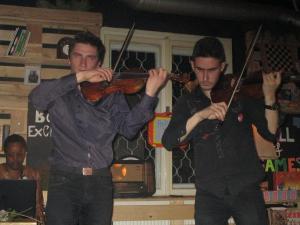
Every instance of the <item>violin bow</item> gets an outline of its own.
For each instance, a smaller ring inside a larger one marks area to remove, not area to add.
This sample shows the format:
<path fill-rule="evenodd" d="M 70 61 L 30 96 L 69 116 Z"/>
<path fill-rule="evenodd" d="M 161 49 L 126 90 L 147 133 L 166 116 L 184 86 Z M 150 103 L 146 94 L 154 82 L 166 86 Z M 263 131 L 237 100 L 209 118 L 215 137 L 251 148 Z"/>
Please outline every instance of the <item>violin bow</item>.
<path fill-rule="evenodd" d="M 229 108 L 233 100 L 235 94 L 240 84 L 242 76 L 243 76 L 245 70 L 248 65 L 251 55 L 252 57 L 253 50 L 258 39 L 261 31 L 262 29 L 262 24 L 261 24 L 258 29 L 254 38 L 249 48 L 246 59 L 241 72 L 238 78 L 238 79 L 235 84 L 235 87 L 231 95 L 230 99 L 228 103 L 228 108 Z"/>
<path fill-rule="evenodd" d="M 120 62 L 121 58 L 123 54 L 126 50 L 130 42 L 134 32 L 135 28 L 135 22 L 133 22 L 132 26 L 128 32 L 126 37 L 123 43 L 122 47 L 118 56 L 117 60 L 113 69 L 113 71 L 114 73 L 117 68 Z"/>

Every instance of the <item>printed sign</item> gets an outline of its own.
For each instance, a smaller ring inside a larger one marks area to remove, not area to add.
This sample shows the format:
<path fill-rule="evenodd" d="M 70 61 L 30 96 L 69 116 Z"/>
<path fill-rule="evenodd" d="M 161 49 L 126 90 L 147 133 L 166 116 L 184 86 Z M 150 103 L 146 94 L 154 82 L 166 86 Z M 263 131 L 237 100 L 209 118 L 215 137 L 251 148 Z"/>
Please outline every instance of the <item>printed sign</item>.
<path fill-rule="evenodd" d="M 42 180 L 42 188 L 45 190 L 47 186 L 49 167 L 48 158 L 50 154 L 52 147 L 52 143 L 51 139 L 52 131 L 50 124 L 49 116 L 47 113 L 39 112 L 29 103 L 28 108 L 28 116 L 27 139 L 28 149 L 27 160 L 27 164 L 32 167 L 36 169 L 40 172 Z"/>

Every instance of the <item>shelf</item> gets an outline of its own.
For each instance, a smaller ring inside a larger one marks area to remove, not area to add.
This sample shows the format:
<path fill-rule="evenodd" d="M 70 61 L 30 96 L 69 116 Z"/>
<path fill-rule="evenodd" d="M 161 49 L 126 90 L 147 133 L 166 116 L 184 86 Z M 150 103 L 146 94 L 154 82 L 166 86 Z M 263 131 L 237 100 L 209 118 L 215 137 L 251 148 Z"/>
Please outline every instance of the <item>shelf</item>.
<path fill-rule="evenodd" d="M 55 59 L 43 57 L 32 57 L 22 56 L 24 57 L 18 56 L 0 56 L 0 62 L 4 63 L 8 63 L 27 64 L 36 64 L 49 65 L 64 66 L 68 66 L 68 60 L 66 59 Z"/>

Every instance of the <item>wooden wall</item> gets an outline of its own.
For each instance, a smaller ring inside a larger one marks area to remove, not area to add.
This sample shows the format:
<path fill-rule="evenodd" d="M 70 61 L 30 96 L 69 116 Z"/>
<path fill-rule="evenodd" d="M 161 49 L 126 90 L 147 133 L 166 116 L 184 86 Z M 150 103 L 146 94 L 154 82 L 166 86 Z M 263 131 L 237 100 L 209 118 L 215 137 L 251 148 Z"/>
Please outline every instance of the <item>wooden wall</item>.
<path fill-rule="evenodd" d="M 24 84 L 25 66 L 41 66 L 41 79 L 57 78 L 68 73 L 69 67 L 67 59 L 57 59 L 56 54 L 57 42 L 63 37 L 67 36 L 71 37 L 79 31 L 88 30 L 99 36 L 102 23 L 102 15 L 98 13 L 61 10 L 0 5 L 0 121 L 1 115 L 8 114 L 11 119 L 5 121 L 10 121 L 11 124 L 10 133 L 17 133 L 26 137 L 27 131 L 27 119 L 28 95 L 34 86 Z M 25 56 L 5 56 L 5 54 L 13 34 L 17 27 L 27 28 L 32 33 L 26 51 Z"/>

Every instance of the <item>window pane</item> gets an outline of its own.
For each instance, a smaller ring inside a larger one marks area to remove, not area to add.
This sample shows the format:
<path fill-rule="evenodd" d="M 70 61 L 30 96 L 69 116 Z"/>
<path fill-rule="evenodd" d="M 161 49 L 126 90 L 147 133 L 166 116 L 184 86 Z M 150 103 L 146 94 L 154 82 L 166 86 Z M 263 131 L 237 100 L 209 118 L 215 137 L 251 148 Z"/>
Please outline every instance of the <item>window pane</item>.
<path fill-rule="evenodd" d="M 155 149 L 147 143 L 147 124 L 137 135 L 134 139 L 130 140 L 127 139 L 121 135 L 117 135 L 113 144 L 114 156 L 116 160 L 121 159 L 127 157 L 136 157 L 140 159 L 155 159 Z M 155 53 L 151 52 L 129 51 L 125 51 L 116 69 L 116 72 L 122 72 L 127 71 L 133 69 L 134 73 L 138 68 L 142 72 L 146 72 L 150 69 L 155 67 Z M 137 93 L 129 95 L 125 95 L 127 101 L 130 107 L 132 107 L 138 103 L 141 99 L 144 94 L 144 89 L 143 89 Z M 116 62 L 120 51 L 112 50 L 111 55 L 111 64 L 113 69 Z"/>
<path fill-rule="evenodd" d="M 195 179 L 195 175 L 193 157 L 193 148 L 189 144 L 184 150 L 177 148 L 172 151 L 172 168 L 173 184 L 181 184 L 194 183 Z M 172 72 L 177 74 L 186 73 L 191 73 L 191 69 L 189 61 L 190 61 L 190 57 L 185 55 L 173 54 L 172 59 Z M 172 82 L 172 103 L 174 107 L 179 97 L 187 92 L 183 85 L 177 82 Z M 191 76 L 192 81 L 194 78 L 194 76 Z"/>

